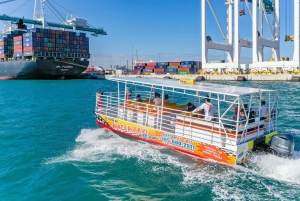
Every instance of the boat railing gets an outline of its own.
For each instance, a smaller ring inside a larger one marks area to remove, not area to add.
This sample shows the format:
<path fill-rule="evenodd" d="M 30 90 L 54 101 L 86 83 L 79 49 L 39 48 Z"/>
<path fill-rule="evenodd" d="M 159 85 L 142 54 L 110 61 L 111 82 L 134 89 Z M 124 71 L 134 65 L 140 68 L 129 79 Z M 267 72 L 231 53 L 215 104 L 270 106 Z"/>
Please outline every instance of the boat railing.
<path fill-rule="evenodd" d="M 229 151 L 236 151 L 237 145 L 257 138 L 262 136 L 268 128 L 276 123 L 267 123 L 267 127 L 263 126 L 266 124 L 265 120 L 258 120 L 252 123 L 248 123 L 249 121 L 244 125 L 240 125 L 239 121 L 233 118 L 231 119 L 218 115 L 214 117 L 212 121 L 208 121 L 204 120 L 202 112 L 194 113 L 183 111 L 187 104 L 167 103 L 162 106 L 160 105 L 154 105 L 151 100 L 145 100 L 142 102 L 137 102 L 133 100 L 128 100 L 125 95 L 120 98 L 114 95 L 117 93 L 104 93 L 107 95 L 97 95 L 96 104 L 96 112 L 103 115 L 125 121 L 141 125 L 150 128 L 157 129 L 169 134 L 173 134 L 200 142 L 209 144 L 226 149 Z"/>

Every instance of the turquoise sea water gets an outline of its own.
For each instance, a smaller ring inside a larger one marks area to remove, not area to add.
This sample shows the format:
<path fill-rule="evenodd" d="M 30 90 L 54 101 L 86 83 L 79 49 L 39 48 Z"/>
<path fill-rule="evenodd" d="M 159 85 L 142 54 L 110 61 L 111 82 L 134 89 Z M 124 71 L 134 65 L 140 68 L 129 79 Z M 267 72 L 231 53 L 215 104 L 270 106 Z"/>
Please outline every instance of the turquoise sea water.
<path fill-rule="evenodd" d="M 98 90 L 105 91 L 116 90 L 116 86 L 113 82 L 100 80 L 64 80 L 48 81 L 39 80 L 35 81 L 0 81 L 0 200 L 300 200 L 300 160 L 284 159 L 269 154 L 263 155 L 254 155 L 246 166 L 231 167 L 187 156 L 158 146 L 135 140 L 124 139 L 109 131 L 97 127 L 93 112 L 95 100 L 95 94 Z M 249 86 L 280 90 L 280 107 L 279 132 L 296 134 L 296 149 L 300 150 L 300 100 L 300 83 L 282 82 L 219 82 L 225 84 Z"/>

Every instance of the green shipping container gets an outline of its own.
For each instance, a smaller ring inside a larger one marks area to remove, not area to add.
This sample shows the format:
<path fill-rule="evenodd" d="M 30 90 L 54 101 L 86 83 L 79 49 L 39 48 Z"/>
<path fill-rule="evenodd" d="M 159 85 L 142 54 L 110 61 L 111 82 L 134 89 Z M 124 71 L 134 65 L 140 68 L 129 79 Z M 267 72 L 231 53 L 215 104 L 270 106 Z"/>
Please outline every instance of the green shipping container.
<path fill-rule="evenodd" d="M 167 66 L 167 69 L 177 69 L 179 67 L 177 66 Z"/>
<path fill-rule="evenodd" d="M 190 72 L 186 71 L 188 72 L 179 72 L 176 74 L 190 74 Z"/>
<path fill-rule="evenodd" d="M 47 46 L 48 47 L 53 47 L 52 43 L 48 43 Z"/>

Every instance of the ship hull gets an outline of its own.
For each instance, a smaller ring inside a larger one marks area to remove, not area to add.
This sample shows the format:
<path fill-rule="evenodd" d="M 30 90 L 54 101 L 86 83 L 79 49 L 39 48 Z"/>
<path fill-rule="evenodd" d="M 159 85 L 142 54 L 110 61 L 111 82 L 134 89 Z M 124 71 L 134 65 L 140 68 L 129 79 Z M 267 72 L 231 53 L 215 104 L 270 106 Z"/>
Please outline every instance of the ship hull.
<path fill-rule="evenodd" d="M 80 61 L 70 62 L 72 61 L 66 62 L 62 61 L 44 60 L 26 60 L 22 61 L 14 61 L 0 62 L 0 80 L 19 79 L 67 79 L 74 78 L 85 70 L 89 64 L 89 61 Z"/>
<path fill-rule="evenodd" d="M 169 148 L 179 152 L 183 153 L 200 158 L 207 159 L 211 159 L 218 162 L 230 165 L 235 165 L 237 156 L 227 153 L 220 149 L 214 146 L 194 141 L 184 137 L 180 137 L 175 135 L 171 133 L 167 133 L 153 128 L 143 126 L 115 118 L 110 117 L 100 114 L 96 113 L 97 118 L 95 123 L 100 127 L 110 130 L 117 134 L 121 136 L 134 138 L 151 143 Z M 242 164 L 247 160 L 246 156 L 243 156 Z"/>

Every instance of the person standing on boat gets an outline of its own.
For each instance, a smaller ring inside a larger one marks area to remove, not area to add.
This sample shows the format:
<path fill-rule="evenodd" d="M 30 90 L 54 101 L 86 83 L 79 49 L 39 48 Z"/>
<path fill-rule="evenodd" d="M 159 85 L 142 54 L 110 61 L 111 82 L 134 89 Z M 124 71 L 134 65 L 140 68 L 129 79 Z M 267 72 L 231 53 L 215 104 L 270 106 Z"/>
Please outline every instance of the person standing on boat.
<path fill-rule="evenodd" d="M 164 103 L 169 103 L 169 98 L 168 94 L 165 94 L 164 97 Z"/>
<path fill-rule="evenodd" d="M 265 120 L 266 118 L 267 109 L 265 105 L 267 103 L 265 101 L 261 101 L 260 117 L 260 120 Z"/>
<path fill-rule="evenodd" d="M 261 105 L 260 110 L 258 109 L 252 109 L 253 111 L 257 113 L 259 110 L 260 112 L 260 120 L 265 120 L 266 118 L 267 111 L 267 107 L 265 106 L 266 102 L 265 101 L 261 101 Z"/>
<path fill-rule="evenodd" d="M 155 93 L 155 97 L 153 101 L 155 105 L 161 105 L 162 103 L 162 98 L 161 98 L 159 93 Z"/>
<path fill-rule="evenodd" d="M 204 115 L 205 115 L 204 119 L 208 121 L 211 121 L 214 117 L 214 107 L 210 102 L 210 98 L 209 97 L 205 98 L 206 102 L 205 100 L 205 103 L 204 103 L 198 107 L 193 111 L 192 112 L 194 113 L 201 110 L 204 110 Z"/>
<path fill-rule="evenodd" d="M 136 102 L 142 102 L 142 100 L 139 94 L 136 96 Z"/>

